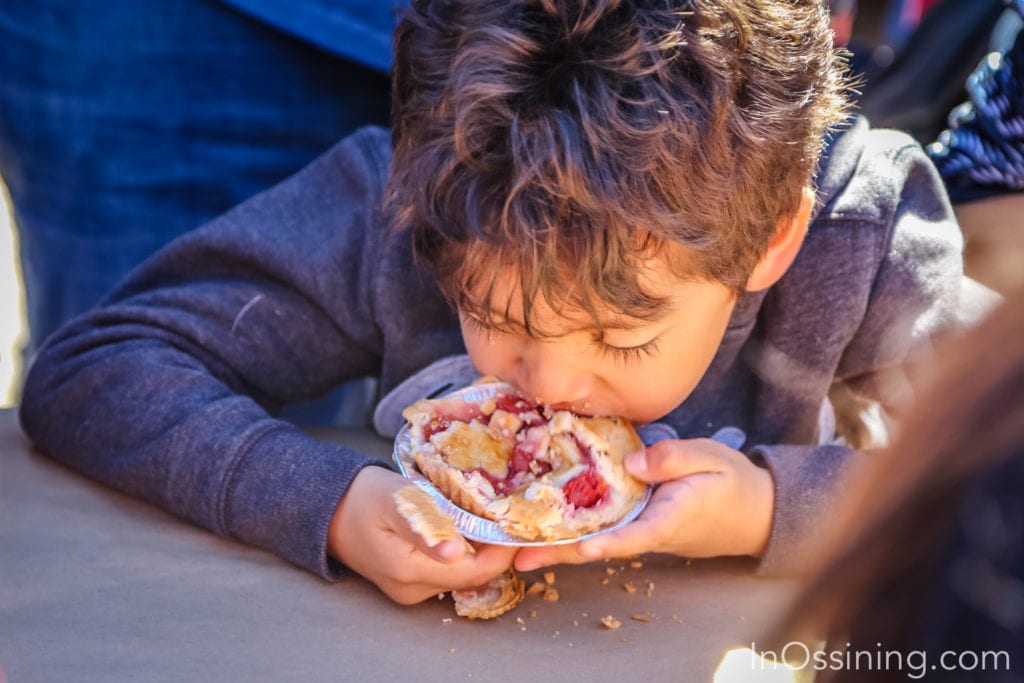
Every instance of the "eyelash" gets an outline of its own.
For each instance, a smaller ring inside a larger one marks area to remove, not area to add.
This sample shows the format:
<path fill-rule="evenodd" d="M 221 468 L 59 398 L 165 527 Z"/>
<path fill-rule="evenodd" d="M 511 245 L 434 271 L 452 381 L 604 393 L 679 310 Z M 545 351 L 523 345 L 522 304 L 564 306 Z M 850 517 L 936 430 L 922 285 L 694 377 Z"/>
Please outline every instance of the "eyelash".
<path fill-rule="evenodd" d="M 645 356 L 649 358 L 654 357 L 658 354 L 658 343 L 659 339 L 657 337 L 643 344 L 631 347 L 618 347 L 599 342 L 599 347 L 602 353 L 607 355 L 611 355 L 616 362 L 627 366 L 639 364 Z"/>
<path fill-rule="evenodd" d="M 501 330 L 497 329 L 495 326 L 487 324 L 475 317 L 467 315 L 463 316 L 464 322 L 474 329 L 479 332 L 485 333 L 489 335 L 501 332 Z"/>

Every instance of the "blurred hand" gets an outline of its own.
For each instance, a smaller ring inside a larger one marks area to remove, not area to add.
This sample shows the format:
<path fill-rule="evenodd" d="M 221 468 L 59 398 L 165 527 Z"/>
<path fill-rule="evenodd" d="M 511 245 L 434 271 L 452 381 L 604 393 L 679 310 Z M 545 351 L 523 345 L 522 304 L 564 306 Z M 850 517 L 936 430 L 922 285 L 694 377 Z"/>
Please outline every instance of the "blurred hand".
<path fill-rule="evenodd" d="M 393 498 L 394 492 L 409 484 L 408 480 L 387 469 L 370 466 L 359 472 L 336 510 L 328 531 L 328 552 L 348 567 L 371 581 L 393 600 L 401 604 L 412 604 L 446 591 L 481 586 L 510 567 L 516 549 L 496 546 L 480 546 L 475 554 L 469 551 L 463 541 L 445 541 L 429 548 L 420 536 L 412 531 L 404 518 L 397 511 Z"/>
<path fill-rule="evenodd" d="M 640 480 L 658 485 L 648 506 L 636 520 L 617 531 L 575 544 L 522 549 L 516 557 L 515 566 L 522 571 L 559 563 L 580 563 L 602 558 L 630 556 L 650 552 L 660 552 L 695 558 L 728 555 L 762 556 L 768 542 L 774 505 L 774 486 L 769 472 L 755 465 L 742 453 L 710 439 L 663 441 L 626 457 L 624 463 L 627 471 Z"/>

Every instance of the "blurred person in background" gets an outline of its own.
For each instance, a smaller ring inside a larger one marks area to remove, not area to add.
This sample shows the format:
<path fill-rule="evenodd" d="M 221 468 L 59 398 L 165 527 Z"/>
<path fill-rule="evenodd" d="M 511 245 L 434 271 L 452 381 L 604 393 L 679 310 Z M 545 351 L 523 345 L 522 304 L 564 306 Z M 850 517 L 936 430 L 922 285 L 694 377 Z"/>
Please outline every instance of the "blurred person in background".
<path fill-rule="evenodd" d="M 830 0 L 829 5 L 832 27 L 835 35 L 834 38 L 836 45 L 844 46 L 849 45 L 852 37 L 857 8 L 857 0 Z"/>
<path fill-rule="evenodd" d="M 186 0 L 168 3 L 121 0 L 26 0 L 0 4 L 0 174 L 8 186 L 20 243 L 29 332 L 26 357 L 61 323 L 95 304 L 129 270 L 166 243 L 295 172 L 358 127 L 389 122 L 391 41 L 398 2 L 357 0 Z M 362 409 L 357 399 L 353 408 L 339 408 L 336 401 L 304 409 L 306 422 L 359 421 Z"/>
<path fill-rule="evenodd" d="M 860 0 L 855 5 L 857 21 L 847 32 L 841 21 L 836 27 L 837 41 L 849 34 L 848 48 L 852 51 L 851 64 L 853 72 L 860 75 L 861 81 L 858 109 L 877 127 L 897 128 L 909 132 L 922 144 L 930 143 L 944 126 L 946 113 L 964 98 L 963 82 L 982 56 L 990 50 L 989 37 L 1004 10 L 1003 0 Z M 833 9 L 849 4 L 848 0 L 833 0 Z"/>
<path fill-rule="evenodd" d="M 949 113 L 948 128 L 927 149 L 945 184 L 966 237 L 965 268 L 970 276 L 1005 294 L 1024 285 L 1024 188 L 1024 35 L 1020 32 L 1024 21 L 1024 0 L 1014 0 L 994 31 L 992 43 L 995 50 L 984 58 L 967 81 L 968 100 Z"/>
<path fill-rule="evenodd" d="M 883 41 L 897 50 L 903 46 L 931 9 L 938 5 L 940 0 L 891 0 L 885 9 L 884 35 Z"/>

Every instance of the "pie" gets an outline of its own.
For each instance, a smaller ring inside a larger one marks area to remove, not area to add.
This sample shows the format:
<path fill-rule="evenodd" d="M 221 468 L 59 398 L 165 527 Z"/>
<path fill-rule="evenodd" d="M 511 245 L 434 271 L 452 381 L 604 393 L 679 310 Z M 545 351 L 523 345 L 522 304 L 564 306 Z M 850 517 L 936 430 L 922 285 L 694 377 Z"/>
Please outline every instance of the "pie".
<path fill-rule="evenodd" d="M 622 462 L 625 455 L 644 447 L 629 421 L 615 417 L 588 417 L 530 402 L 506 383 L 486 381 L 443 398 L 419 400 L 402 412 L 409 424 L 412 456 L 422 473 L 448 498 L 467 511 L 498 523 L 507 532 L 526 541 L 551 541 L 575 538 L 615 523 L 635 507 L 645 494 L 645 485 L 625 472 Z"/>

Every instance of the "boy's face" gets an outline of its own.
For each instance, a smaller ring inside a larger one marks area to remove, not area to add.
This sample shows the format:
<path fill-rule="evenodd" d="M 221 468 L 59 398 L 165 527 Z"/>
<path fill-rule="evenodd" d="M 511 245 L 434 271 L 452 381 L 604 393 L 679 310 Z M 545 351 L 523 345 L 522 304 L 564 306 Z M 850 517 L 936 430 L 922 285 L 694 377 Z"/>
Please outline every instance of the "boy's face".
<path fill-rule="evenodd" d="M 720 282 L 681 281 L 670 275 L 668 262 L 657 259 L 647 265 L 641 282 L 649 293 L 666 297 L 671 301 L 666 313 L 654 322 L 598 311 L 606 325 L 603 340 L 592 319 L 584 312 L 559 315 L 539 296 L 531 311 L 531 325 L 545 332 L 545 338 L 530 337 L 524 328 L 517 287 L 514 282 L 496 288 L 493 302 L 513 302 L 508 315 L 513 329 L 494 329 L 494 323 L 504 319 L 504 311 L 496 311 L 491 322 L 482 321 L 460 312 L 462 331 L 468 352 L 478 371 L 505 380 L 533 400 L 584 414 L 618 415 L 639 423 L 654 421 L 677 407 L 693 390 L 709 366 L 719 346 L 735 304 L 735 293 Z"/>

